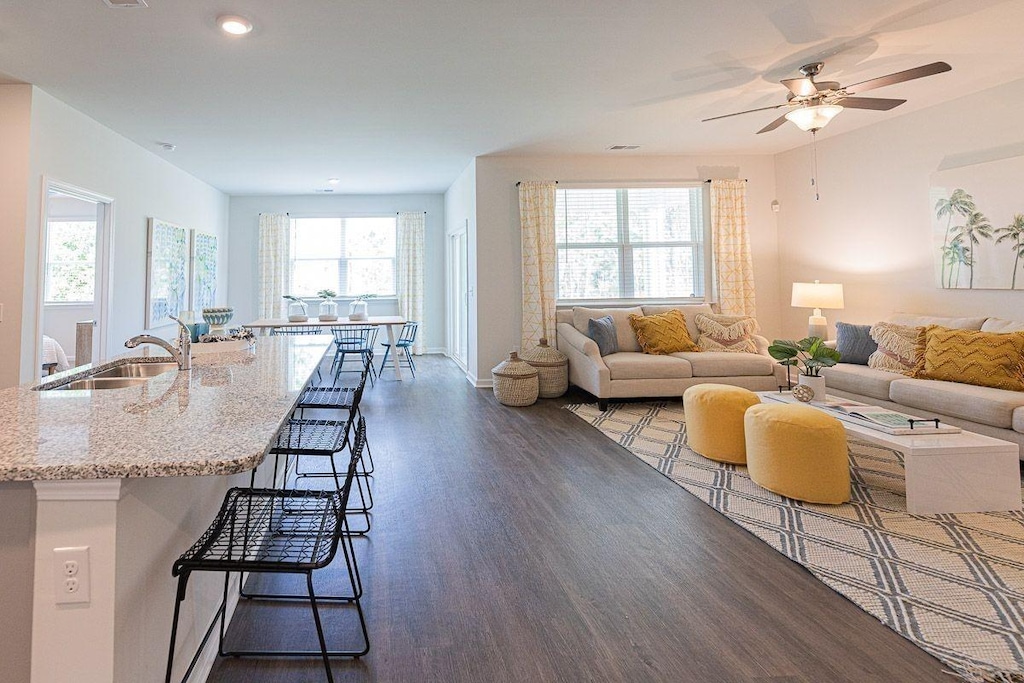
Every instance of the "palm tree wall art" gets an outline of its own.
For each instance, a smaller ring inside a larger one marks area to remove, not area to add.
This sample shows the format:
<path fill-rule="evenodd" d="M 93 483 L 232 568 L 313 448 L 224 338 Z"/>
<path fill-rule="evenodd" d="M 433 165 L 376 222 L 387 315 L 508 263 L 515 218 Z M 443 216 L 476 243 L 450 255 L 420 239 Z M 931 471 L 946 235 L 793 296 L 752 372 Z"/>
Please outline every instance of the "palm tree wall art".
<path fill-rule="evenodd" d="M 936 270 L 940 287 L 946 289 L 1017 289 L 1018 272 L 1024 267 L 1024 213 L 1010 213 L 1005 208 L 1007 202 L 1020 200 L 997 197 L 994 202 L 984 197 L 979 201 L 974 192 L 963 186 L 957 186 L 951 191 L 932 185 L 932 206 L 938 262 Z M 982 195 L 989 189 L 982 187 Z"/>

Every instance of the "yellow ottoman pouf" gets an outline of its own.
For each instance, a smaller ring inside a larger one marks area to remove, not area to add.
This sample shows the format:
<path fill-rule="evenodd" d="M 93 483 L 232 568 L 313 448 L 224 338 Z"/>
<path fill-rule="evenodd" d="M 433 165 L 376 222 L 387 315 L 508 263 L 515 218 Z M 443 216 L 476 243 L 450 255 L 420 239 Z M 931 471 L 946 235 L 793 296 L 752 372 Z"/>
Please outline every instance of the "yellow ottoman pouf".
<path fill-rule="evenodd" d="M 683 400 L 688 445 L 691 450 L 709 459 L 725 463 L 742 464 L 747 463 L 744 433 L 744 413 L 750 407 L 761 403 L 756 394 L 744 388 L 727 385 L 710 383 L 692 386 L 684 391 Z"/>
<path fill-rule="evenodd" d="M 811 407 L 791 404 L 761 404 L 748 409 L 744 418 L 748 471 L 753 481 L 766 489 L 787 497 L 814 503 L 837 504 L 847 502 L 850 496 L 850 477 L 846 433 L 839 420 Z"/>

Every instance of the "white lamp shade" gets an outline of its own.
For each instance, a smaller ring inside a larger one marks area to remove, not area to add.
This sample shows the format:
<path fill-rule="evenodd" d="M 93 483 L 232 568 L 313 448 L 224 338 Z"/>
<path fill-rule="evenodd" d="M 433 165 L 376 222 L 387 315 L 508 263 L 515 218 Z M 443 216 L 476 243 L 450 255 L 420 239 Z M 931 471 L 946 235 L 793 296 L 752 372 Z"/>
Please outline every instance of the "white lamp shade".
<path fill-rule="evenodd" d="M 785 114 L 785 118 L 792 122 L 804 131 L 818 130 L 824 127 L 839 113 L 844 109 L 839 105 L 817 105 L 815 106 L 806 106 L 797 108 L 790 111 Z"/>
<path fill-rule="evenodd" d="M 823 309 L 844 309 L 843 285 L 838 283 L 807 283 L 793 282 L 791 305 L 795 307 Z"/>

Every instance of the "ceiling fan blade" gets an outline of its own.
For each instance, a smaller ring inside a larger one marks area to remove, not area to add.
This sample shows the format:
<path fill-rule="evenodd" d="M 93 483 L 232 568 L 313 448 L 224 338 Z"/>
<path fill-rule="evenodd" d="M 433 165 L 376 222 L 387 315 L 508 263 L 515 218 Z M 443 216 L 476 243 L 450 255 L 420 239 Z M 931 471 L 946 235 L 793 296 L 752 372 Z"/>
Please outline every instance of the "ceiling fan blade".
<path fill-rule="evenodd" d="M 952 67 L 946 62 L 935 62 L 929 64 L 857 83 L 843 88 L 846 92 L 854 94 L 907 81 L 951 71 Z"/>
<path fill-rule="evenodd" d="M 791 93 L 795 96 L 805 97 L 813 95 L 817 93 L 818 89 L 813 81 L 809 78 L 803 78 L 785 79 L 780 82 L 789 89 Z"/>
<path fill-rule="evenodd" d="M 906 102 L 908 100 L 900 99 L 877 98 L 861 97 L 844 97 L 833 102 L 846 108 L 886 111 L 890 110 Z"/>
<path fill-rule="evenodd" d="M 757 134 L 773 131 L 783 125 L 787 120 L 785 115 L 779 117 L 758 131 L 757 130 Z"/>
<path fill-rule="evenodd" d="M 729 114 L 703 119 L 702 122 L 706 122 L 740 115 L 755 112 L 768 110 L 772 110 L 787 106 L 787 104 L 781 104 L 779 105 L 775 105 L 737 112 Z"/>

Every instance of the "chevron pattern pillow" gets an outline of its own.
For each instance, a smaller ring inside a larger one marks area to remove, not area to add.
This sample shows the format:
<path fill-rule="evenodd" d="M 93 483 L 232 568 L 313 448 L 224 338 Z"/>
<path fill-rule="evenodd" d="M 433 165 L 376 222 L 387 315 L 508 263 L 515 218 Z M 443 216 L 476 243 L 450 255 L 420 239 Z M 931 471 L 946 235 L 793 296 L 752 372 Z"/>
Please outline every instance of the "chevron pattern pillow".
<path fill-rule="evenodd" d="M 924 352 L 914 376 L 920 378 L 964 383 L 1014 391 L 1024 391 L 1024 332 L 996 333 L 928 326 L 925 331 L 925 341 Z"/>
<path fill-rule="evenodd" d="M 690 337 L 686 324 L 685 315 L 680 311 L 674 309 L 662 314 L 644 316 L 633 314 L 629 315 L 629 322 L 644 353 L 649 354 L 666 355 L 677 352 L 696 351 L 697 346 Z"/>
<path fill-rule="evenodd" d="M 877 350 L 870 355 L 867 363 L 870 368 L 912 376 L 923 353 L 925 328 L 880 322 L 871 327 L 870 336 L 877 344 Z"/>
<path fill-rule="evenodd" d="M 700 334 L 698 340 L 699 351 L 715 352 L 757 353 L 757 346 L 753 337 L 760 329 L 758 323 L 754 318 L 743 316 L 711 315 L 697 314 L 694 319 Z"/>

